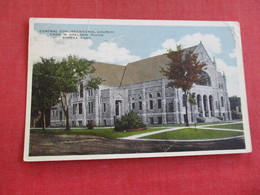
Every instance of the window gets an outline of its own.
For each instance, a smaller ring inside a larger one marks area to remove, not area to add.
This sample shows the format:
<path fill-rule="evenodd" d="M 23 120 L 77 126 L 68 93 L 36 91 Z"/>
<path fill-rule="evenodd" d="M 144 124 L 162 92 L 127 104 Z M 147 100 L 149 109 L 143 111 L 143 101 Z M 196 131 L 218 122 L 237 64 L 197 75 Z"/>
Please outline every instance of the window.
<path fill-rule="evenodd" d="M 157 96 L 158 97 L 162 96 L 161 95 L 158 91 Z"/>
<path fill-rule="evenodd" d="M 187 95 L 183 94 L 183 99 L 182 97 L 183 102 L 181 103 L 183 103 L 183 107 L 186 107 L 186 96 Z"/>
<path fill-rule="evenodd" d="M 152 98 L 152 94 L 149 94 L 149 98 Z"/>
<path fill-rule="evenodd" d="M 76 113 L 77 108 L 77 104 L 73 104 L 73 115 L 77 114 Z"/>
<path fill-rule="evenodd" d="M 80 87 L 80 97 L 83 97 L 83 84 L 81 82 Z"/>
<path fill-rule="evenodd" d="M 162 117 L 158 117 L 157 120 L 158 120 L 158 124 L 162 124 Z"/>
<path fill-rule="evenodd" d="M 142 110 L 142 102 L 140 100 L 139 105 L 139 110 Z"/>
<path fill-rule="evenodd" d="M 82 114 L 82 103 L 77 104 L 79 105 L 79 114 Z"/>
<path fill-rule="evenodd" d="M 157 102 L 158 104 L 158 109 L 161 109 L 162 107 L 162 100 L 160 98 Z"/>
<path fill-rule="evenodd" d="M 88 107 L 89 113 L 93 113 L 93 102 L 88 102 Z"/>
<path fill-rule="evenodd" d="M 173 107 L 174 109 L 173 102 L 170 102 L 169 105 L 169 112 L 173 112 Z"/>
<path fill-rule="evenodd" d="M 88 94 L 89 96 L 93 96 L 93 90 L 91 88 L 89 91 L 88 89 Z"/>
<path fill-rule="evenodd" d="M 221 106 L 224 107 L 224 100 L 222 96 L 221 99 Z"/>
<path fill-rule="evenodd" d="M 200 76 L 202 79 L 198 84 L 201 85 L 207 86 L 211 86 L 211 79 L 209 75 L 205 72 L 205 71 L 201 73 Z"/>
<path fill-rule="evenodd" d="M 79 126 L 82 126 L 82 121 L 78 121 Z"/>
<path fill-rule="evenodd" d="M 122 101 L 120 100 L 116 100 L 115 103 L 115 108 L 116 116 L 120 116 L 118 115 L 121 114 L 121 105 Z"/>
<path fill-rule="evenodd" d="M 103 112 L 106 112 L 106 103 L 103 103 Z"/>
<path fill-rule="evenodd" d="M 87 120 L 88 125 L 89 124 L 93 123 L 93 120 Z"/>
<path fill-rule="evenodd" d="M 135 109 L 135 103 L 132 103 L 132 109 Z"/>
<path fill-rule="evenodd" d="M 154 124 L 154 118 L 152 117 L 148 118 L 150 119 L 150 124 Z"/>
<path fill-rule="evenodd" d="M 105 119 L 104 122 L 104 126 L 107 126 L 106 121 Z"/>
<path fill-rule="evenodd" d="M 151 100 L 149 101 L 150 109 L 153 109 L 153 100 Z"/>
<path fill-rule="evenodd" d="M 62 111 L 60 111 L 60 122 L 62 119 Z"/>

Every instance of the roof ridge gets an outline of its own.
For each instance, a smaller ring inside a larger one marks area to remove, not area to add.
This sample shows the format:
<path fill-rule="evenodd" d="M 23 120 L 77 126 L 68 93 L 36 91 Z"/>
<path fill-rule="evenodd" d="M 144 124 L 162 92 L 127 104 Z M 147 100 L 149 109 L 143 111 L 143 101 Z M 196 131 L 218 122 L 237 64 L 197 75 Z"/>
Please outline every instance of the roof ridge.
<path fill-rule="evenodd" d="M 122 84 L 124 77 L 127 67 L 128 64 L 127 64 L 124 69 L 120 83 L 119 87 L 120 86 L 121 88 Z"/>

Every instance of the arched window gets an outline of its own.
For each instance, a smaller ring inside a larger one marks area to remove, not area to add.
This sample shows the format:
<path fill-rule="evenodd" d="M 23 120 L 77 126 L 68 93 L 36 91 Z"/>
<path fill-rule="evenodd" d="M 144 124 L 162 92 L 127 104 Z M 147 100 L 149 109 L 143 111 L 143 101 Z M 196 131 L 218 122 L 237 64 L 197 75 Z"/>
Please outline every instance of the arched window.
<path fill-rule="evenodd" d="M 199 111 L 201 108 L 201 97 L 199 93 L 197 96 L 197 104 Z"/>
<path fill-rule="evenodd" d="M 152 94 L 149 94 L 149 98 L 152 98 Z"/>
<path fill-rule="evenodd" d="M 203 80 L 198 83 L 198 85 L 211 86 L 212 84 L 211 83 L 211 79 L 209 75 L 204 71 L 199 75 Z"/>
<path fill-rule="evenodd" d="M 162 96 L 161 95 L 158 91 L 157 96 L 158 97 Z"/>

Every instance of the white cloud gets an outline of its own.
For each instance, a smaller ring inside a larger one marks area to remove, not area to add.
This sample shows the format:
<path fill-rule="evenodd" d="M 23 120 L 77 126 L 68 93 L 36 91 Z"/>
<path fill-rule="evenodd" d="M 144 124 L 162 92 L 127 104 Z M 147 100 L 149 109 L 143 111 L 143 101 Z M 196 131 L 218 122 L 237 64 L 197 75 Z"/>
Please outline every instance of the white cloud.
<path fill-rule="evenodd" d="M 169 49 L 176 50 L 176 41 L 173 39 L 167 39 L 161 44 L 162 48 L 155 51 L 150 54 L 150 57 L 159 55 L 167 53 L 168 48 Z"/>
<path fill-rule="evenodd" d="M 202 41 L 203 44 L 205 48 L 211 56 L 215 54 L 217 54 L 221 53 L 222 48 L 221 42 L 219 38 L 212 34 L 207 34 L 195 33 L 191 35 L 187 35 L 181 38 L 178 42 L 178 44 L 179 44 L 185 48 L 197 45 Z"/>
<path fill-rule="evenodd" d="M 227 82 L 228 95 L 231 96 L 235 95 L 240 96 L 239 91 L 239 87 L 238 89 L 239 83 L 238 70 L 236 66 L 229 66 L 221 59 L 217 58 L 216 60 L 216 64 L 218 71 L 220 71 L 222 73 L 224 72 L 226 76 Z"/>
<path fill-rule="evenodd" d="M 237 56 L 237 49 L 233 49 L 232 53 L 229 54 L 229 57 L 232 58 L 236 58 Z"/>
<path fill-rule="evenodd" d="M 167 49 L 171 49 L 176 50 L 176 45 L 180 45 L 184 48 L 191 47 L 197 45 L 198 45 L 201 40 L 205 48 L 211 57 L 212 57 L 216 54 L 222 53 L 221 52 L 222 48 L 221 50 L 222 45 L 220 39 L 214 35 L 212 34 L 207 34 L 195 33 L 191 35 L 186 35 L 182 37 L 181 37 L 179 41 L 175 41 L 174 39 L 167 39 L 161 44 L 162 46 L 163 47 L 155 51 L 150 54 L 150 57 L 167 53 Z"/>
<path fill-rule="evenodd" d="M 118 47 L 118 46 L 116 43 L 112 42 L 104 42 L 100 44 L 96 52 L 96 58 L 98 59 L 97 61 L 105 62 L 110 63 L 116 63 L 124 65 L 128 63 L 129 62 L 140 60 L 140 57 L 138 56 L 130 55 L 130 51 L 127 49 L 122 47 Z"/>
<path fill-rule="evenodd" d="M 88 39 L 80 39 L 80 38 L 79 35 L 73 37 L 78 37 L 79 39 L 64 39 L 67 35 L 63 35 L 55 38 L 42 34 L 35 32 L 30 45 L 31 51 L 30 55 L 33 62 L 37 61 L 41 57 L 46 57 L 44 58 L 53 57 L 60 59 L 69 55 L 76 55 L 80 57 L 88 58 L 89 60 L 93 60 L 108 63 L 113 63 L 121 65 L 125 65 L 130 62 L 140 60 L 140 56 L 131 55 L 129 50 L 123 47 L 119 47 L 116 43 L 112 42 L 101 42 L 97 49 L 92 49 L 91 47 L 93 44 L 92 40 Z"/>

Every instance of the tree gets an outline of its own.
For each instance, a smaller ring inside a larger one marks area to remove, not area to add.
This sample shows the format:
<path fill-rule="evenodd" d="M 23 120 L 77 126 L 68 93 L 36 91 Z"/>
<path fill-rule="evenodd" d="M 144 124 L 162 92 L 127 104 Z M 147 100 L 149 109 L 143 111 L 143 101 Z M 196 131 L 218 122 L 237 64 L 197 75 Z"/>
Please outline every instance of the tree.
<path fill-rule="evenodd" d="M 90 89 L 97 89 L 102 80 L 101 78 L 96 78 L 90 75 L 96 70 L 93 66 L 91 66 L 94 62 L 95 61 L 90 61 L 86 59 L 77 57 L 78 56 L 67 56 L 69 57 L 63 59 L 59 65 L 59 67 L 57 71 L 58 77 L 59 88 L 60 98 L 62 106 L 62 108 L 65 114 L 66 122 L 66 130 L 70 130 L 69 117 L 69 109 L 68 100 L 67 98 L 69 93 L 77 92 L 77 87 L 80 81 L 84 80 L 88 76 L 90 77 L 86 85 L 85 84 L 85 88 Z"/>
<path fill-rule="evenodd" d="M 46 118 L 45 120 L 46 113 L 53 105 L 57 104 L 59 96 L 57 78 L 57 72 L 58 64 L 55 59 L 51 58 L 49 59 L 41 58 L 41 61 L 36 63 L 33 65 L 32 86 L 32 103 L 31 110 L 33 122 L 33 126 L 35 126 L 35 120 L 37 116 L 40 113 L 42 120 L 42 128 L 45 129 L 46 125 Z"/>
<path fill-rule="evenodd" d="M 203 80 L 204 78 L 200 75 L 204 72 L 203 69 L 206 64 L 201 62 L 197 61 L 198 56 L 187 50 L 181 48 L 181 46 L 177 46 L 177 50 L 175 51 L 170 50 L 167 54 L 167 56 L 171 61 L 166 67 L 161 70 L 162 74 L 169 80 L 168 86 L 182 89 L 182 90 L 184 94 L 184 104 L 186 112 L 185 119 L 186 126 L 189 126 L 188 115 L 188 104 L 187 106 L 188 98 L 188 94 L 190 89 L 192 88 L 193 84 L 197 84 Z"/>
<path fill-rule="evenodd" d="M 69 117 L 69 107 L 67 97 L 68 93 L 72 93 L 77 91 L 77 87 L 79 82 L 89 76 L 89 80 L 85 86 L 86 88 L 97 89 L 99 84 L 103 81 L 99 78 L 91 77 L 91 74 L 96 70 L 92 65 L 94 61 L 90 61 L 86 59 L 73 56 L 69 56 L 63 59 L 59 62 L 51 58 L 49 59 L 41 58 L 41 62 L 38 62 L 33 65 L 33 71 L 32 94 L 32 113 L 36 112 L 40 110 L 43 114 L 43 128 L 45 128 L 45 112 L 55 105 L 59 102 L 61 103 L 66 119 L 66 130 L 70 130 Z"/>
<path fill-rule="evenodd" d="M 231 111 L 232 113 L 232 119 L 240 119 L 242 118 L 241 109 L 241 101 L 240 97 L 234 96 L 230 97 L 229 98 Z"/>

